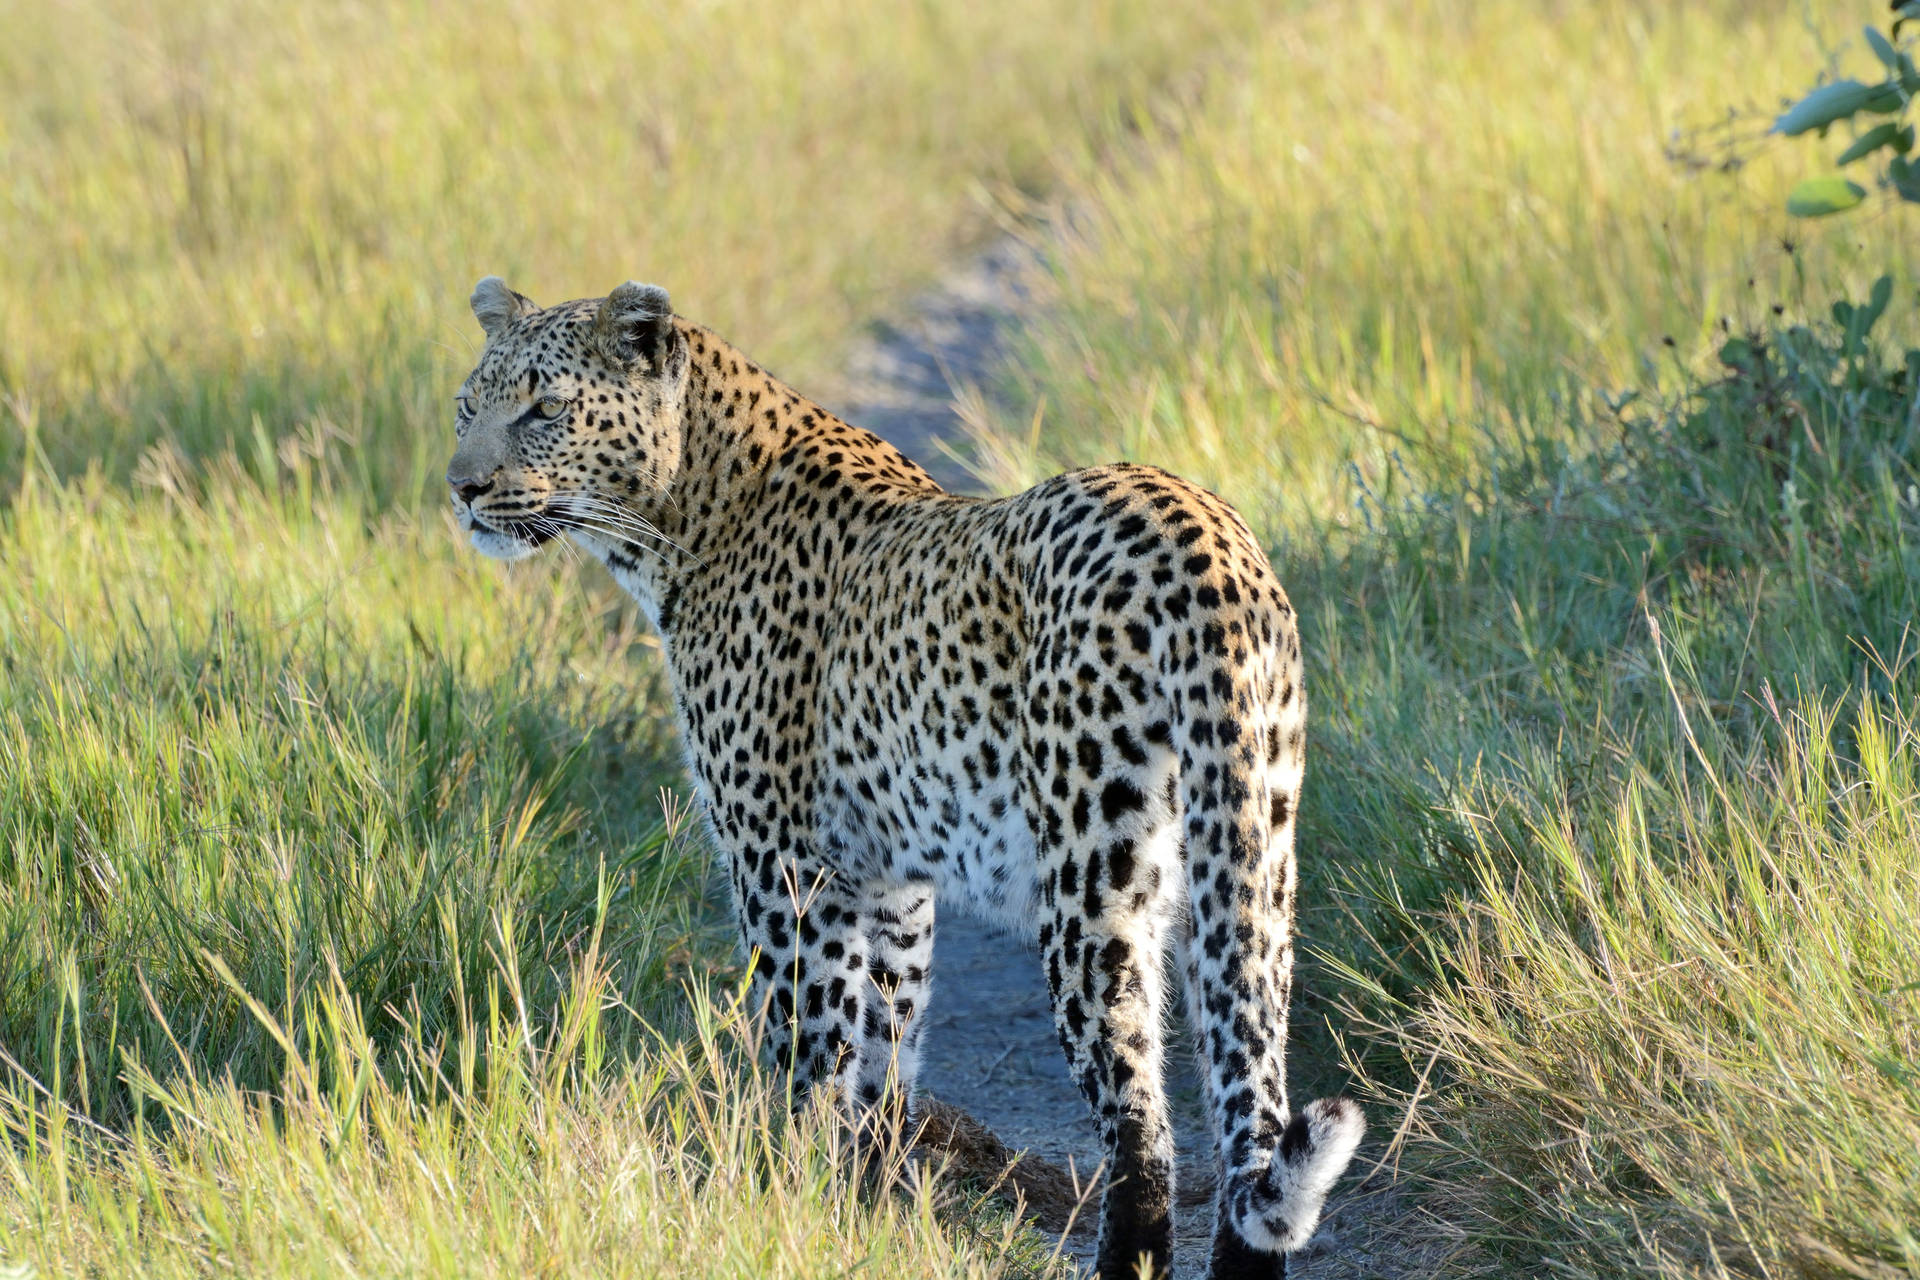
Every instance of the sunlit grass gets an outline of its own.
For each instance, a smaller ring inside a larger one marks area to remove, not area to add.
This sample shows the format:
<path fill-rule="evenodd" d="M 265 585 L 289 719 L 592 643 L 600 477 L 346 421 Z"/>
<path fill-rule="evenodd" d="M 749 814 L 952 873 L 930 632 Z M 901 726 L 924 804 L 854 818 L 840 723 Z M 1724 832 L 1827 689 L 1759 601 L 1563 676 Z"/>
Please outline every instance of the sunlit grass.
<path fill-rule="evenodd" d="M 262 1089 L 279 1074 L 263 1031 L 214 977 L 221 964 L 282 1011 L 298 1009 L 336 966 L 353 996 L 390 1029 L 404 1014 L 437 1025 L 462 1017 L 462 994 L 508 945 L 538 984 L 568 952 L 606 881 L 624 991 L 647 1002 L 700 928 L 695 851 L 661 843 L 658 787 L 673 778 L 658 668 L 604 582 L 522 573 L 508 581 L 462 549 L 438 520 L 372 519 L 348 503 L 304 511 L 228 471 L 199 497 L 131 498 L 99 482 L 23 496 L 0 525 L 0 557 L 13 567 L 0 590 L 0 1038 L 18 1071 L 65 1086 L 93 1120 L 114 1125 L 129 1117 L 123 1055 L 164 1068 L 198 1067 Z M 500 934 L 503 912 L 524 922 L 511 942 Z"/>
<path fill-rule="evenodd" d="M 1390 1132 L 1404 1191 L 1466 1235 L 1463 1270 L 1582 1276 L 1920 1276 L 1916 1006 L 1913 657 L 1920 604 L 1920 465 L 1909 213 L 1898 207 L 1819 226 L 1786 221 L 1781 198 L 1829 149 L 1765 148 L 1736 174 L 1690 172 L 1664 154 L 1672 131 L 1805 86 L 1823 59 L 1798 10 L 1719 5 L 1360 4 L 1279 15 L 1250 52 L 1247 80 L 1208 94 L 1136 163 L 1082 181 L 1052 267 L 1054 311 L 1031 327 L 991 474 L 1007 486 L 1063 465 L 1130 456 L 1194 475 L 1235 498 L 1273 535 L 1276 565 L 1303 614 L 1315 745 L 1302 814 L 1305 932 L 1324 963 L 1305 983 L 1339 1005 L 1329 1021 Z M 1829 315 L 1886 271 L 1892 305 L 1866 340 Z M 1880 11 L 1832 14 L 1836 41 Z"/>
<path fill-rule="evenodd" d="M 1334 964 L 1353 1065 L 1392 1107 L 1411 1106 L 1413 1188 L 1513 1267 L 1552 1258 L 1584 1275 L 1824 1275 L 1837 1258 L 1864 1274 L 1914 1275 L 1915 1180 L 1889 1149 L 1920 1150 L 1920 1099 L 1906 1075 L 1916 1021 L 1901 987 L 1920 976 L 1920 955 L 1898 928 L 1911 892 L 1912 620 L 1920 614 L 1920 439 L 1905 365 L 1827 325 L 1776 333 L 1736 371 L 1669 408 L 1614 414 L 1570 404 L 1559 430 L 1367 496 L 1363 529 L 1330 528 L 1282 544 L 1313 643 L 1320 752 L 1303 840 L 1325 895 L 1314 927 Z M 1678 1043 L 1698 1053 L 1666 1070 Z"/>
<path fill-rule="evenodd" d="M 478 276 L 498 272 L 541 302 L 598 294 L 635 276 L 668 286 L 683 311 L 715 326 L 801 385 L 818 386 L 854 327 L 902 296 L 991 225 L 993 190 L 1038 188 L 1257 10 L 1257 5 L 1178 3 L 883 5 L 864 0 L 647 5 L 539 0 L 476 8 L 366 1 L 287 8 L 232 1 L 154 6 L 98 2 L 0 5 L 0 162 L 9 183 L 0 223 L 0 381 L 17 421 L 0 420 L 0 477 L 18 473 L 25 447 L 69 472 L 95 461 L 124 476 L 149 442 L 167 437 L 195 456 L 308 430 L 342 430 L 359 442 L 355 472 L 379 495 L 412 499 L 437 472 L 449 395 L 478 347 L 463 301 Z"/>
<path fill-rule="evenodd" d="M 839 1132 L 815 1108 L 792 1118 L 780 1084 L 752 1065 L 750 1025 L 733 1003 L 716 1005 L 697 989 L 683 1035 L 659 1038 L 619 1005 L 602 915 L 589 923 L 557 998 L 532 999 L 510 957 L 490 972 L 473 1021 L 434 1032 L 411 1022 L 398 1040 L 379 1045 L 365 1029 L 377 1019 L 335 979 L 307 1007 L 307 1035 L 287 1054 L 273 1095 L 249 1093 L 217 1070 L 188 1068 L 158 1079 L 137 1063 L 127 1068 L 153 1120 L 121 1135 L 93 1128 L 66 1105 L 18 1088 L 0 1089 L 0 1227 L 13 1260 L 54 1274 L 320 1276 L 363 1274 L 451 1277 L 553 1275 L 818 1280 L 855 1274 L 904 1279 L 1062 1276 L 1049 1250 L 1003 1211 L 959 1196 L 894 1150 L 877 1159 L 879 1189 L 863 1189 Z M 277 1041 L 296 1033 L 262 1007 L 252 1014 Z"/>
<path fill-rule="evenodd" d="M 1797 6 L 1691 4 L 1367 3 L 1305 6 L 1274 17 L 1244 55 L 1245 74 L 1206 93 L 1128 164 L 1103 166 L 1075 187 L 1064 243 L 1049 246 L 1054 319 L 1033 325 L 1014 396 L 1021 408 L 995 479 L 1008 486 L 1066 466 L 1130 456 L 1198 478 L 1266 518 L 1344 514 L 1353 495 L 1341 462 L 1352 456 L 1377 484 L 1397 451 L 1443 448 L 1471 455 L 1485 430 L 1556 429 L 1563 396 L 1588 388 L 1624 391 L 1699 365 L 1734 328 L 1770 319 L 1772 305 L 1823 307 L 1832 288 L 1858 288 L 1888 269 L 1909 281 L 1908 222 L 1896 214 L 1822 225 L 1788 220 L 1783 195 L 1796 178 L 1822 170 L 1832 149 L 1814 141 L 1747 146 L 1737 172 L 1701 172 L 1669 151 L 1725 159 L 1715 123 L 1743 107 L 1742 137 L 1766 125 L 1776 96 L 1804 88 L 1824 59 Z M 1037 457 L 1021 450 L 1028 404 L 1039 403 L 1045 425 Z M 1838 42 L 1879 10 L 1860 5 L 1824 33 Z"/>
<path fill-rule="evenodd" d="M 1431 1199 L 1451 1198 L 1462 1225 L 1556 1258 L 1564 1275 L 1920 1275 L 1920 956 L 1910 924 L 1920 893 L 1920 794 L 1910 673 L 1884 698 L 1776 713 L 1767 734 L 1739 744 L 1716 732 L 1674 747 L 1700 753 L 1692 768 L 1633 762 L 1611 786 L 1568 798 L 1562 770 L 1540 761 L 1524 777 L 1467 788 L 1456 816 L 1470 832 L 1468 901 L 1444 924 L 1401 917 L 1372 936 L 1375 958 L 1416 950 L 1382 986 L 1378 971 L 1348 971 L 1348 979 L 1376 1001 L 1354 1030 L 1393 1045 L 1412 1069 L 1439 1067 L 1395 1101 L 1412 1104 L 1414 1133 L 1448 1162 L 1429 1162 Z M 1425 989 L 1402 1000 L 1387 988 L 1416 974 Z"/>

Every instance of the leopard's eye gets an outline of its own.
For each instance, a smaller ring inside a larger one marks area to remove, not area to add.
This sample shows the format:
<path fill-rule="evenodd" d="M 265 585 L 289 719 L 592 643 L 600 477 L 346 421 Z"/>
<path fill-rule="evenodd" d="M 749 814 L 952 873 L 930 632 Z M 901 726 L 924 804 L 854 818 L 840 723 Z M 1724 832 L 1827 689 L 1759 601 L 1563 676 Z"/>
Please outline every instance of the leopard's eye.
<path fill-rule="evenodd" d="M 536 412 L 542 417 L 548 419 L 556 419 L 566 412 L 569 406 L 569 401 L 562 397 L 555 395 L 548 395 L 540 398 L 536 403 Z"/>
<path fill-rule="evenodd" d="M 456 397 L 456 413 L 458 418 L 462 420 L 472 417 L 475 410 L 474 402 L 472 397 L 463 393 Z"/>

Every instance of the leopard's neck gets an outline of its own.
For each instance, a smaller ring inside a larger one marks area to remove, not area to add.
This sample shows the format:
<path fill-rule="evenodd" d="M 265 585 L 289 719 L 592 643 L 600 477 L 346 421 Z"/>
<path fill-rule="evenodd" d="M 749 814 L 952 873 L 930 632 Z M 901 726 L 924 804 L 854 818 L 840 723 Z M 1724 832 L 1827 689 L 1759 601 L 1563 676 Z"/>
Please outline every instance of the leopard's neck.
<path fill-rule="evenodd" d="M 575 538 L 606 564 L 664 637 L 670 637 L 679 599 L 690 589 L 745 589 L 727 580 L 750 573 L 750 544 L 757 540 L 806 536 L 830 556 L 841 539 L 810 537 L 825 523 L 841 536 L 891 505 L 944 493 L 928 474 L 884 440 L 841 419 L 764 370 L 733 345 L 699 324 L 676 320 L 688 348 L 689 370 L 679 407 L 681 451 L 671 480 L 658 496 L 634 507 L 652 533 L 621 540 L 596 533 Z"/>

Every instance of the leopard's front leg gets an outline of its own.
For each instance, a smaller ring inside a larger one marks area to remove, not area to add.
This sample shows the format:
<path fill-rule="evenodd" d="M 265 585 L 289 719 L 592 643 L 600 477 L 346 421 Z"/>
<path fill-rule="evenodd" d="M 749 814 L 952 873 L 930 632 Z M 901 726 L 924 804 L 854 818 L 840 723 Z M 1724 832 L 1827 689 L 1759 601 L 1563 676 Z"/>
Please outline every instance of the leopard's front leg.
<path fill-rule="evenodd" d="M 930 993 L 935 911 L 932 892 L 921 885 L 873 883 L 862 897 L 861 920 L 868 947 L 868 984 L 858 1051 L 857 1101 L 879 1130 L 905 1124 L 919 1064 L 919 1044 L 926 1021 L 926 1008 Z"/>
<path fill-rule="evenodd" d="M 765 1017 L 764 1049 L 768 1062 L 791 1077 L 793 1105 L 802 1105 L 816 1085 L 830 1086 L 845 1117 L 862 1136 L 877 1138 L 904 1122 L 918 1062 L 918 1045 L 929 988 L 933 930 L 933 897 L 924 887 L 858 880 L 848 869 L 811 858 L 760 851 L 744 841 L 732 858 L 732 882 L 743 946 L 752 963 L 751 1008 Z"/>
<path fill-rule="evenodd" d="M 743 840 L 729 850 L 737 921 L 751 969 L 749 1007 L 764 1020 L 763 1055 L 771 1065 L 789 1075 L 792 1105 L 803 1106 L 815 1085 L 828 1085 L 844 1100 L 852 1097 L 859 1077 L 860 1035 L 868 1005 L 870 945 L 862 922 L 858 887 L 814 857 L 781 853 Z"/>

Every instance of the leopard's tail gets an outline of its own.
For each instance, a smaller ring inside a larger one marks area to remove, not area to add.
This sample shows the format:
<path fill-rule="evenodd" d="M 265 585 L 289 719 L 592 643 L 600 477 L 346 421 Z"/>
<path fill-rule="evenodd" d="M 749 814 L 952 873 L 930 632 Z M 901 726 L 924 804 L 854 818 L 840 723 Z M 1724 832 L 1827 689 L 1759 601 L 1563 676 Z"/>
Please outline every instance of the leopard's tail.
<path fill-rule="evenodd" d="M 1361 1139 L 1365 1127 L 1359 1108 L 1350 1100 L 1340 1097 L 1312 1101 L 1293 1116 L 1265 1168 L 1246 1168 L 1230 1173 L 1221 1188 L 1221 1220 L 1257 1251 L 1284 1254 L 1300 1248 L 1314 1235 L 1329 1193 L 1344 1172 Z"/>
<path fill-rule="evenodd" d="M 1257 636 L 1240 664 L 1221 660 L 1210 681 L 1212 697 L 1188 704 L 1179 740 L 1189 895 L 1193 919 L 1186 958 L 1192 1023 L 1196 1026 L 1222 1168 L 1217 1231 L 1231 1230 L 1255 1253 L 1284 1253 L 1300 1248 L 1314 1234 L 1329 1192 L 1349 1164 L 1365 1129 L 1359 1107 L 1344 1098 L 1318 1100 L 1291 1112 L 1285 1081 L 1287 1018 L 1294 955 L 1295 815 L 1303 773 L 1305 705 L 1292 613 L 1284 605 L 1263 645 Z"/>

